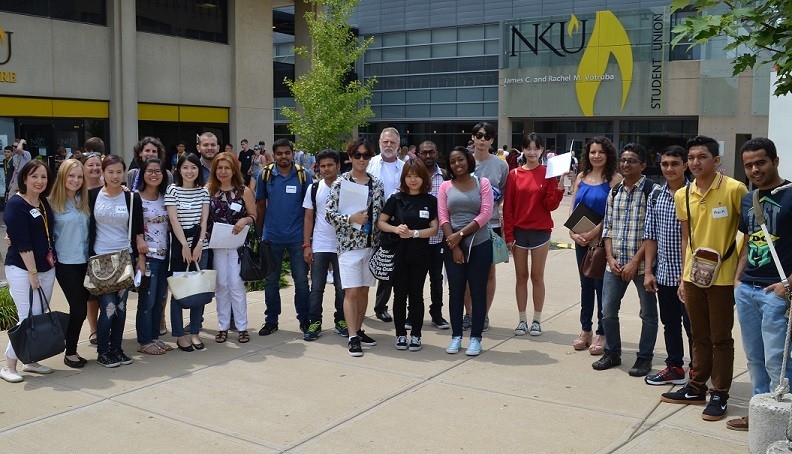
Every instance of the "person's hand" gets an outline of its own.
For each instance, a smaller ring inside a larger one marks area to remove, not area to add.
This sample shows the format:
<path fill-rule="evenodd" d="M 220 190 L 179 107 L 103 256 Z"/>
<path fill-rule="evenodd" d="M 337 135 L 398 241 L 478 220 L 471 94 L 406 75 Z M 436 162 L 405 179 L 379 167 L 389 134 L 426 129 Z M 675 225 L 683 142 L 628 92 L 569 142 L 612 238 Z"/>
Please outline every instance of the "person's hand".
<path fill-rule="evenodd" d="M 465 262 L 464 258 L 464 254 L 460 248 L 456 248 L 452 250 L 452 257 L 454 262 L 458 264 L 461 264 Z"/>
<path fill-rule="evenodd" d="M 412 233 L 409 229 L 406 224 L 402 224 L 397 227 L 396 232 L 399 236 L 399 237 L 403 239 L 412 238 Z"/>
<path fill-rule="evenodd" d="M 630 282 L 636 276 L 638 268 L 638 263 L 634 261 L 630 261 L 621 268 L 621 276 L 622 280 L 626 282 Z"/>
<path fill-rule="evenodd" d="M 248 216 L 237 221 L 232 229 L 232 234 L 235 235 L 239 234 L 243 229 L 244 227 L 248 225 L 247 222 Z"/>
<path fill-rule="evenodd" d="M 645 272 L 644 284 L 645 290 L 651 293 L 657 293 L 658 287 L 655 275 L 650 271 Z"/>
<path fill-rule="evenodd" d="M 361 225 L 365 225 L 368 221 L 368 217 L 367 210 L 362 210 L 358 212 L 357 212 L 352 215 L 349 216 L 349 222 L 352 223 L 356 223 Z"/>
<path fill-rule="evenodd" d="M 313 264 L 314 261 L 312 249 L 309 245 L 308 247 L 304 248 L 303 251 L 303 256 L 304 260 L 308 265 Z"/>
<path fill-rule="evenodd" d="M 29 274 L 29 282 L 32 289 L 35 290 L 39 288 L 40 286 L 40 282 L 37 274 Z"/>
<path fill-rule="evenodd" d="M 678 287 L 677 294 L 677 295 L 680 301 L 684 304 L 685 302 L 685 296 L 684 287 L 682 282 L 681 281 Z"/>
<path fill-rule="evenodd" d="M 184 262 L 189 264 L 192 260 L 192 255 L 188 245 L 184 244 L 182 248 L 182 257 Z"/>
<path fill-rule="evenodd" d="M 192 256 L 192 261 L 198 263 L 201 257 L 202 253 L 203 245 L 203 241 L 199 240 L 196 246 L 193 251 Z"/>
<path fill-rule="evenodd" d="M 145 256 L 149 251 L 148 245 L 147 244 L 144 239 L 140 238 L 142 237 L 137 237 L 136 241 L 136 245 L 138 253 L 141 255 Z"/>
<path fill-rule="evenodd" d="M 589 246 L 589 242 L 584 236 L 580 234 L 574 233 L 570 231 L 572 240 L 577 244 L 583 247 L 587 247 Z"/>
<path fill-rule="evenodd" d="M 458 232 L 456 232 L 452 234 L 445 240 L 448 245 L 452 250 L 456 248 L 456 246 L 460 243 L 463 238 L 463 236 Z"/>
<path fill-rule="evenodd" d="M 146 271 L 146 263 L 145 256 L 142 255 L 138 258 L 137 262 L 136 269 L 140 271 L 142 275 L 144 275 Z"/>
<path fill-rule="evenodd" d="M 769 293 L 769 292 L 773 291 L 777 295 L 783 298 L 786 298 L 786 290 L 784 286 L 781 282 L 779 282 L 768 286 L 764 288 L 764 291 Z"/>
<path fill-rule="evenodd" d="M 607 262 L 611 272 L 613 275 L 621 277 L 622 273 L 622 265 L 612 257 L 607 259 Z"/>
<path fill-rule="evenodd" d="M 11 245 L 11 240 L 7 233 L 4 237 L 4 241 L 7 247 Z"/>
<path fill-rule="evenodd" d="M 513 253 L 514 248 L 516 241 L 511 241 L 513 242 L 507 243 L 507 247 L 510 253 Z"/>

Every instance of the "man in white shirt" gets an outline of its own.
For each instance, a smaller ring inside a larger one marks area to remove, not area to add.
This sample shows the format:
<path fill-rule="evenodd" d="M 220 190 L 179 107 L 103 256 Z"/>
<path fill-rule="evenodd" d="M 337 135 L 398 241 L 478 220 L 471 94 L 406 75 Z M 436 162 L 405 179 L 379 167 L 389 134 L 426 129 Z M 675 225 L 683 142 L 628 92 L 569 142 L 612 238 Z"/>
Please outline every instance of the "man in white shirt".
<path fill-rule="evenodd" d="M 367 168 L 367 172 L 383 182 L 385 201 L 398 190 L 404 161 L 398 159 L 400 140 L 400 134 L 395 128 L 389 127 L 382 130 L 379 141 L 380 154 L 372 158 Z M 387 303 L 391 296 L 392 286 L 391 282 L 379 281 L 377 288 L 374 311 L 377 318 L 387 323 L 392 322 L 392 318 L 387 310 Z"/>
<path fill-rule="evenodd" d="M 21 170 L 31 159 L 31 154 L 23 148 L 26 143 L 26 139 L 21 139 L 14 144 L 14 154 L 12 158 L 13 166 L 13 172 L 9 184 L 9 189 L 6 198 L 16 194 L 19 188 L 18 185 L 18 176 Z"/>

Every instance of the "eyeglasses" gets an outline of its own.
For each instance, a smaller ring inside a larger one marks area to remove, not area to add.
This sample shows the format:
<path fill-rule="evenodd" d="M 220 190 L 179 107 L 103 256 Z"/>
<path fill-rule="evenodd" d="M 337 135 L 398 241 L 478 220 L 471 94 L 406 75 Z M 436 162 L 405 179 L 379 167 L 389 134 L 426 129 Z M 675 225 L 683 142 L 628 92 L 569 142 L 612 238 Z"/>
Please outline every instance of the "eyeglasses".
<path fill-rule="evenodd" d="M 491 140 L 493 137 L 485 133 L 479 132 L 475 134 L 474 137 L 480 140 L 482 139 L 486 141 Z"/>
<path fill-rule="evenodd" d="M 162 171 L 158 169 L 147 169 L 145 172 L 146 175 L 152 176 L 157 175 L 161 175 L 162 173 Z"/>
<path fill-rule="evenodd" d="M 641 161 L 637 159 L 631 158 L 623 158 L 618 161 L 622 164 L 624 164 L 635 165 L 641 163 Z"/>
<path fill-rule="evenodd" d="M 367 153 L 354 153 L 352 156 L 352 158 L 357 159 L 362 159 L 367 161 L 371 159 L 371 155 Z"/>

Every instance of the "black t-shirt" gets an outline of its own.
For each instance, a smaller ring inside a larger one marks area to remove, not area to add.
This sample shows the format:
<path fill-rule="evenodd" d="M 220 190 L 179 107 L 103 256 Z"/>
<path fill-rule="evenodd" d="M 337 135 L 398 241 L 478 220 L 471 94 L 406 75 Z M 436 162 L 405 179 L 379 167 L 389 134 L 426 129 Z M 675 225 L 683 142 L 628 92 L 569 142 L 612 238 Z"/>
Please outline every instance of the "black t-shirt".
<path fill-rule="evenodd" d="M 739 230 L 748 236 L 748 248 L 747 266 L 741 278 L 742 282 L 750 283 L 754 282 L 766 285 L 780 282 L 780 277 L 773 261 L 768 244 L 753 212 L 753 191 L 742 197 Z M 792 274 L 792 187 L 773 195 L 770 190 L 759 190 L 759 203 L 764 215 L 766 224 L 786 276 Z M 790 183 L 785 180 L 784 184 Z"/>
<path fill-rule="evenodd" d="M 425 229 L 429 227 L 432 220 L 437 218 L 437 200 L 432 194 L 422 194 L 412 195 L 396 192 L 387 201 L 381 213 L 390 215 L 389 224 L 395 226 L 406 224 L 411 231 Z M 403 240 L 402 258 L 408 258 L 428 256 L 429 238 L 408 238 Z M 393 238 L 398 238 L 395 234 L 391 234 Z"/>
<path fill-rule="evenodd" d="M 251 168 L 252 160 L 253 155 L 254 157 L 254 149 L 248 149 L 245 151 L 240 151 L 239 155 L 240 169 L 243 175 L 247 176 L 247 171 Z"/>

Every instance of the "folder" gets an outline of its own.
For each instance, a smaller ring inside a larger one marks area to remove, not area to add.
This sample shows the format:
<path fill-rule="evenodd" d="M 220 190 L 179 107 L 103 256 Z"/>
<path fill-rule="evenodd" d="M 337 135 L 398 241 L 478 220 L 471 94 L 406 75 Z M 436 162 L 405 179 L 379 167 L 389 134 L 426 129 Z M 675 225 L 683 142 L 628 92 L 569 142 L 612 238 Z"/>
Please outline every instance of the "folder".
<path fill-rule="evenodd" d="M 594 228 L 602 221 L 604 217 L 583 203 L 579 203 L 575 208 L 570 216 L 563 225 L 575 233 L 580 234 L 586 233 Z"/>

